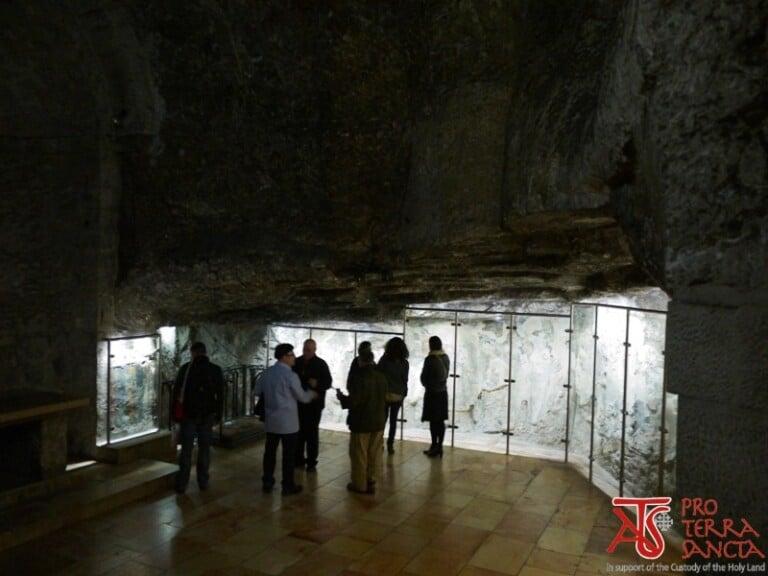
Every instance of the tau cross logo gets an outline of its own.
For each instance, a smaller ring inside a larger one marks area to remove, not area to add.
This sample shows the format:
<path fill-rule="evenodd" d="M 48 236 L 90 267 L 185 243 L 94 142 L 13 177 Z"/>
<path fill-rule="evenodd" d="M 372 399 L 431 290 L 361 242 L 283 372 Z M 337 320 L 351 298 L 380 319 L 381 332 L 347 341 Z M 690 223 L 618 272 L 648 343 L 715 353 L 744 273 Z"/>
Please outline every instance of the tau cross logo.
<path fill-rule="evenodd" d="M 613 512 L 622 522 L 620 529 L 607 549 L 608 553 L 613 553 L 617 545 L 624 542 L 635 543 L 635 549 L 640 556 L 648 560 L 655 560 L 663 554 L 665 547 L 665 541 L 655 520 L 658 515 L 668 513 L 671 509 L 669 505 L 671 501 L 670 497 L 633 498 L 615 497 L 611 500 L 614 506 Z M 636 521 L 630 518 L 622 507 L 628 507 L 634 511 L 636 516 Z"/>

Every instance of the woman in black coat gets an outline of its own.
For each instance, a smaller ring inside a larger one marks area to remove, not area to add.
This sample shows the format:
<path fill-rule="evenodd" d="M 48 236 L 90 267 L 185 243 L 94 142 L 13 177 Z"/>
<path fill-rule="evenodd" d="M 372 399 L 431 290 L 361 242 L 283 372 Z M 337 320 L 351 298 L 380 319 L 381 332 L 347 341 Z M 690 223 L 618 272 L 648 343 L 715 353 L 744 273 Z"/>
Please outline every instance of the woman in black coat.
<path fill-rule="evenodd" d="M 425 389 L 421 421 L 429 421 L 432 440 L 432 444 L 429 450 L 423 452 L 430 457 L 442 456 L 442 446 L 446 429 L 445 422 L 448 418 L 448 403 L 447 382 L 450 366 L 449 357 L 442 351 L 442 343 L 439 337 L 433 335 L 429 340 L 430 354 L 425 358 L 420 380 Z"/>
<path fill-rule="evenodd" d="M 408 393 L 409 364 L 408 360 L 409 354 L 406 344 L 401 337 L 394 337 L 386 343 L 384 354 L 379 361 L 378 368 L 386 375 L 388 382 L 387 417 L 390 423 L 387 445 L 388 454 L 394 454 L 394 442 L 396 434 L 398 414 Z"/>

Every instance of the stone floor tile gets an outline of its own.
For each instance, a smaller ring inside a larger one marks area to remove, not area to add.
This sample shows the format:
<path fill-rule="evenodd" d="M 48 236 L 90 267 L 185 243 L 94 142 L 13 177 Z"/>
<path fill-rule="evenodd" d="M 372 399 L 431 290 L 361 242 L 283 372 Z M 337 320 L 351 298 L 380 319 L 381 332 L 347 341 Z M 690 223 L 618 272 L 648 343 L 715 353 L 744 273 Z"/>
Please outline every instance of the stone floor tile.
<path fill-rule="evenodd" d="M 585 550 L 589 535 L 585 532 L 553 527 L 547 527 L 542 534 L 538 542 L 540 548 L 562 553 L 576 555 L 581 555 Z"/>
<path fill-rule="evenodd" d="M 344 535 L 340 535 L 335 537 L 323 544 L 323 548 L 326 552 L 354 559 L 358 559 L 361 557 L 375 545 L 371 542 Z"/>
<path fill-rule="evenodd" d="M 426 547 L 410 561 L 404 569 L 404 573 L 422 576 L 452 576 L 458 574 L 462 567 L 466 564 L 467 558 L 463 556 L 457 556 L 451 553 L 451 551 L 430 547 Z"/>
<path fill-rule="evenodd" d="M 494 529 L 495 532 L 501 535 L 510 537 L 514 539 L 532 543 L 536 543 L 547 526 L 550 520 L 549 516 L 526 512 L 522 512 L 514 508 L 505 515 L 505 516 Z"/>
<path fill-rule="evenodd" d="M 570 555 L 534 547 L 526 563 L 526 566 L 563 574 L 573 574 L 578 566 L 581 559 L 579 555 Z"/>
<path fill-rule="evenodd" d="M 272 547 L 270 547 L 253 557 L 242 563 L 245 568 L 249 568 L 268 575 L 276 575 L 280 574 L 288 567 L 302 559 L 303 555 L 289 552 L 283 552 Z"/>
<path fill-rule="evenodd" d="M 532 544 L 501 536 L 493 533 L 477 551 L 468 564 L 478 567 L 496 571 L 509 575 L 516 575 L 525 563 L 533 547 Z"/>

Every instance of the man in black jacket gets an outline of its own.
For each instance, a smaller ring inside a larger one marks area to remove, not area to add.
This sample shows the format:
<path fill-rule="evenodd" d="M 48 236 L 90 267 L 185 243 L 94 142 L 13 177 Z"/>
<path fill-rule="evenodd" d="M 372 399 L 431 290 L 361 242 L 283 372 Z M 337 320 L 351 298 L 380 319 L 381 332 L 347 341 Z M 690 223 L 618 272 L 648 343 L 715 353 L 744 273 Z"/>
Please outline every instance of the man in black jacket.
<path fill-rule="evenodd" d="M 319 425 L 325 402 L 326 391 L 331 388 L 332 378 L 327 363 L 316 355 L 316 341 L 309 339 L 304 342 L 302 356 L 298 357 L 293 368 L 300 378 L 302 386 L 305 390 L 311 389 L 317 393 L 318 397 L 309 404 L 298 404 L 300 429 L 296 452 L 296 466 L 306 466 L 307 471 L 314 471 L 316 467 L 319 449 Z M 306 444 L 306 456 L 304 448 Z"/>
<path fill-rule="evenodd" d="M 197 480 L 200 490 L 207 490 L 209 482 L 210 449 L 213 424 L 220 420 L 223 410 L 223 394 L 224 380 L 221 368 L 209 361 L 204 343 L 196 342 L 190 348 L 192 360 L 180 367 L 173 390 L 173 400 L 181 402 L 183 415 L 179 423 L 182 449 L 179 458 L 179 471 L 176 477 L 176 490 L 180 495 L 185 492 L 190 477 L 192 453 L 196 436 L 198 444 L 197 470 Z"/>

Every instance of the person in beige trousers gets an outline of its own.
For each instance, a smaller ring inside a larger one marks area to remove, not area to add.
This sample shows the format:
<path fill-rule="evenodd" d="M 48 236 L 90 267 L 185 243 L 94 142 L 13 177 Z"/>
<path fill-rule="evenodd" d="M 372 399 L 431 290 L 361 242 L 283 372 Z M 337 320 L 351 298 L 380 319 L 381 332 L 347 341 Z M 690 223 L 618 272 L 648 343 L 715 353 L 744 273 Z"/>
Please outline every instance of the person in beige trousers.
<path fill-rule="evenodd" d="M 375 367 L 373 353 L 369 350 L 359 354 L 359 368 L 352 376 L 348 385 L 349 395 L 345 395 L 340 391 L 336 392 L 342 407 L 349 410 L 347 421 L 350 431 L 351 482 L 347 486 L 348 490 L 358 493 L 373 494 L 375 490 L 375 476 L 382 449 L 384 427 L 385 429 L 387 380 L 384 374 Z"/>

